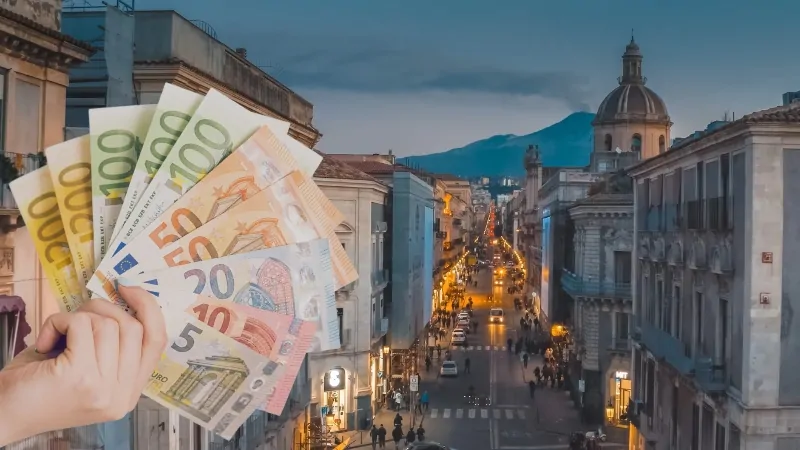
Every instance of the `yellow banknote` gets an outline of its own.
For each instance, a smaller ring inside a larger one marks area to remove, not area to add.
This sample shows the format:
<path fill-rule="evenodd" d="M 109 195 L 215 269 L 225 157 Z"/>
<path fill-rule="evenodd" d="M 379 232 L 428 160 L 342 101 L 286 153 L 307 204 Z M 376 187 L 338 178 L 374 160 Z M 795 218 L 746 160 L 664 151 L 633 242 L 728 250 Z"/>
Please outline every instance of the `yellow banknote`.
<path fill-rule="evenodd" d="M 49 147 L 45 151 L 52 181 L 73 261 L 79 280 L 84 287 L 94 273 L 94 256 L 93 241 L 90 148 L 90 137 L 86 135 Z"/>
<path fill-rule="evenodd" d="M 73 311 L 79 307 L 85 299 L 83 295 L 84 288 L 78 279 L 73 262 L 51 176 L 49 167 L 45 166 L 21 177 L 10 183 L 10 187 L 29 232 L 32 238 L 44 272 L 59 303 L 60 310 L 68 312 Z"/>

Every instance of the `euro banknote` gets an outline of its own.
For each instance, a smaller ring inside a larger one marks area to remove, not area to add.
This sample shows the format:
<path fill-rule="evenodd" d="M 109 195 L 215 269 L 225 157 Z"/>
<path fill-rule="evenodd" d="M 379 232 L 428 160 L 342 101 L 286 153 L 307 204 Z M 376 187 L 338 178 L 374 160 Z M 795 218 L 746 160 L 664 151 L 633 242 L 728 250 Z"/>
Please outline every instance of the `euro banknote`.
<path fill-rule="evenodd" d="M 189 291 L 178 292 L 162 292 L 159 300 L 171 310 L 182 310 L 228 337 L 246 346 L 275 363 L 282 369 L 276 383 L 263 404 L 258 405 L 258 408 L 272 414 L 281 415 L 305 355 L 311 346 L 315 328 L 313 323 L 304 321 L 298 318 L 231 302 L 194 294 Z"/>
<path fill-rule="evenodd" d="M 89 119 L 91 139 L 92 196 L 94 260 L 98 262 L 105 256 L 135 167 L 139 156 L 146 133 L 155 111 L 156 105 L 138 105 L 95 109 L 89 110 Z"/>
<path fill-rule="evenodd" d="M 169 83 L 166 83 L 159 99 L 155 112 L 147 130 L 141 153 L 135 167 L 112 237 L 113 242 L 119 230 L 123 228 L 142 194 L 160 167 L 205 96 L 184 89 Z"/>
<path fill-rule="evenodd" d="M 209 319 L 217 320 L 217 316 L 206 315 L 204 322 L 180 310 L 171 310 L 164 308 L 169 343 L 144 390 L 144 394 L 160 404 L 228 439 L 260 405 L 264 405 L 269 397 L 277 388 L 285 369 L 276 362 L 258 353 L 258 343 L 269 339 L 267 325 L 252 317 L 247 318 L 254 330 L 249 340 L 238 341 L 224 334 L 206 323 Z"/>
<path fill-rule="evenodd" d="M 67 240 L 78 279 L 84 288 L 94 272 L 94 259 L 92 213 L 92 197 L 90 151 L 90 137 L 86 135 L 46 148 L 45 153 Z M 83 292 L 83 297 L 88 297 L 88 292 Z"/>
<path fill-rule="evenodd" d="M 61 310 L 67 312 L 76 310 L 84 301 L 84 288 L 78 280 L 62 220 L 49 167 L 45 166 L 11 182 L 10 187 L 29 232 L 32 238 L 44 272 L 58 301 Z"/>
<path fill-rule="evenodd" d="M 206 261 L 195 262 L 166 269 L 134 275 L 125 274 L 126 278 L 134 280 L 151 292 L 162 297 L 164 292 L 189 292 L 299 318 L 314 324 L 316 328 L 312 346 L 313 352 L 340 348 L 340 332 L 336 313 L 334 280 L 331 264 L 330 246 L 326 239 L 318 239 L 306 242 L 243 253 Z"/>
<path fill-rule="evenodd" d="M 114 294 L 112 280 L 129 271 L 134 274 L 242 253 L 323 238 L 329 240 L 336 289 L 356 280 L 357 274 L 335 233 L 335 226 L 339 224 L 341 217 L 331 218 L 327 213 L 331 209 L 323 205 L 329 201 L 314 183 L 298 170 L 277 182 L 178 240 L 160 248 L 151 241 L 141 240 L 135 245 L 128 246 L 114 256 L 106 272 L 96 271 L 89 288 L 108 299 Z"/>
<path fill-rule="evenodd" d="M 209 173 L 221 161 L 262 126 L 268 125 L 275 134 L 287 134 L 289 125 L 287 122 L 255 114 L 212 88 L 201 103 L 148 186 L 145 190 L 130 216 L 126 225 L 117 234 L 113 253 L 118 252 L 128 242 L 160 216 L 173 204 Z"/>
<path fill-rule="evenodd" d="M 163 248 L 169 244 L 176 241 L 229 209 L 276 182 L 298 168 L 297 160 L 302 159 L 307 161 L 316 160 L 318 164 L 321 159 L 318 154 L 307 148 L 303 153 L 292 153 L 281 143 L 267 126 L 261 128 L 224 160 L 190 191 L 179 199 L 132 240 L 131 250 L 149 251 Z M 123 250 L 106 258 L 97 268 L 98 273 L 109 273 L 112 267 L 125 257 L 127 250 Z M 89 283 L 90 289 L 99 290 L 103 289 L 100 277 L 96 277 Z M 112 292 L 111 287 L 107 287 L 105 291 Z"/>

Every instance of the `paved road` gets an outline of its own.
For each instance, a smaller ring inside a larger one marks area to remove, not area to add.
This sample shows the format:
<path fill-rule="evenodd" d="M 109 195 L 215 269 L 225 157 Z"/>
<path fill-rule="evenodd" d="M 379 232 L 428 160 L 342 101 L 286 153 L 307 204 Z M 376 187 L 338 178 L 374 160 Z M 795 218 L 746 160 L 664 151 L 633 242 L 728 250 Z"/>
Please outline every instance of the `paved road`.
<path fill-rule="evenodd" d="M 487 269 L 478 274 L 478 287 L 469 289 L 467 295 L 474 299 L 474 320 L 479 321 L 478 332 L 469 335 L 467 346 L 450 348 L 461 372 L 457 378 L 438 378 L 439 361 L 435 359 L 430 373 L 422 373 L 420 391 L 429 391 L 430 409 L 422 415 L 403 413 L 405 428 L 413 421 L 418 424 L 421 417 L 429 440 L 440 442 L 459 450 L 549 450 L 566 449 L 568 432 L 584 429 L 565 391 L 544 388 L 537 391 L 535 399 L 531 399 L 527 384 L 537 363 L 541 367 L 541 359 L 533 358 L 529 363 L 528 370 L 524 371 L 519 357 L 505 350 L 507 337 L 517 338 L 519 315 L 514 311 L 512 295 L 505 295 L 503 287 L 493 285 L 492 273 Z M 472 384 L 477 393 L 491 396 L 492 404 L 486 408 L 467 405 L 464 396 Z M 491 307 L 501 304 L 506 314 L 506 323 L 488 325 L 488 312 Z M 472 373 L 464 375 L 463 370 L 466 357 L 471 361 Z M 489 293 L 493 294 L 496 303 L 489 304 L 487 300 Z M 607 443 L 603 448 L 623 448 Z"/>

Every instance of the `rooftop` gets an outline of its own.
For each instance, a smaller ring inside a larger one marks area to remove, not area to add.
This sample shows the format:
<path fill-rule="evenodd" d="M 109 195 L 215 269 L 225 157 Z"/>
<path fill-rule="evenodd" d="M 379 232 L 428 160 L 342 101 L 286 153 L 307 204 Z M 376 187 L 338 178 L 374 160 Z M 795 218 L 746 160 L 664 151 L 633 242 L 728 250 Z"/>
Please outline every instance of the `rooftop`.
<path fill-rule="evenodd" d="M 385 184 L 370 175 L 349 164 L 339 161 L 330 155 L 318 151 L 316 152 L 324 157 L 314 174 L 314 177 L 321 178 L 344 180 L 353 180 L 374 182 L 382 185 Z"/>

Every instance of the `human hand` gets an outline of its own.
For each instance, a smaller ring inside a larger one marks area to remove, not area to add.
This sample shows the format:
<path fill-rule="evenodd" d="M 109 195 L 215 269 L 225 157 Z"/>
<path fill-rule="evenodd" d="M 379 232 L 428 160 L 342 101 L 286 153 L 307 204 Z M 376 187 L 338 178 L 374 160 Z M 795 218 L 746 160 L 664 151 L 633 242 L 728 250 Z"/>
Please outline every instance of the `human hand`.
<path fill-rule="evenodd" d="M 120 419 L 134 408 L 166 345 L 167 340 L 164 319 L 160 308 L 153 297 L 143 289 L 120 286 L 119 293 L 136 314 L 132 316 L 108 301 L 96 299 L 86 303 L 73 313 L 58 313 L 49 317 L 43 326 L 34 347 L 21 352 L 0 374 L 0 446 L 43 432 Z M 65 339 L 67 347 L 60 351 Z"/>

